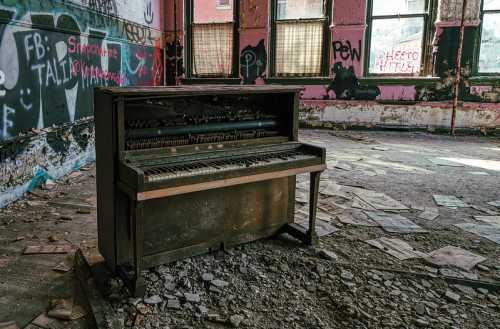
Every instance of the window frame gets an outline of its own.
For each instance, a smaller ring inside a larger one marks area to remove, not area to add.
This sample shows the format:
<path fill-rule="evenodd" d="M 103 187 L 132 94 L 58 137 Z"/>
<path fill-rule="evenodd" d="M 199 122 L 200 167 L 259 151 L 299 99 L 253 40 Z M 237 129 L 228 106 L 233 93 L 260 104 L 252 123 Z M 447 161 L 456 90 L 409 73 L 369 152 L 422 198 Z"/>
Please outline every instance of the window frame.
<path fill-rule="evenodd" d="M 274 82 L 280 80 L 286 81 L 290 83 L 296 80 L 307 84 L 309 78 L 313 82 L 329 76 L 331 44 L 331 29 L 333 0 L 323 0 L 325 11 L 323 19 L 324 20 L 323 29 L 323 42 L 321 68 L 319 75 L 306 75 L 280 76 L 276 75 L 276 26 L 278 11 L 277 12 L 278 0 L 269 1 L 270 20 L 269 47 L 269 76 L 267 79 Z M 318 21 L 318 18 L 314 18 L 310 19 L 292 19 L 278 20 L 281 21 Z"/>
<path fill-rule="evenodd" d="M 475 64 L 473 68 L 473 76 L 480 77 L 490 77 L 494 76 L 496 77 L 500 76 L 500 70 L 496 72 L 479 72 L 479 63 L 481 51 L 481 47 L 483 34 L 484 16 L 486 14 L 500 14 L 500 9 L 490 10 L 485 10 L 484 8 L 485 0 L 481 0 L 480 17 L 480 24 L 478 34 L 476 39 L 477 41 L 476 49 L 477 49 L 474 59 Z"/>
<path fill-rule="evenodd" d="M 194 83 L 197 81 L 203 82 L 204 81 L 208 81 L 211 83 L 219 83 L 223 84 L 230 83 L 234 83 L 235 79 L 239 79 L 239 24 L 240 2 L 239 0 L 233 0 L 233 50 L 231 68 L 231 73 L 229 77 L 221 76 L 220 77 L 214 76 L 200 76 L 193 74 L 193 58 L 194 54 L 193 49 L 193 39 L 194 11 L 194 0 L 185 0 L 184 3 L 184 26 L 185 30 L 184 43 L 185 50 L 184 54 L 185 58 L 184 59 L 186 64 L 185 73 L 186 78 L 184 80 Z"/>
<path fill-rule="evenodd" d="M 374 78 L 378 77 L 383 78 L 409 78 L 409 79 L 421 77 L 432 74 L 432 48 L 433 22 L 437 12 L 437 0 L 425 0 L 425 9 L 424 13 L 416 14 L 373 15 L 373 4 L 374 0 L 367 0 L 366 14 L 365 49 L 363 53 L 363 77 L 368 78 Z M 379 19 L 410 18 L 420 18 L 421 16 L 424 20 L 423 25 L 423 33 L 421 47 L 422 52 L 420 66 L 420 71 L 418 75 L 407 73 L 370 73 L 369 69 L 370 63 L 370 59 L 373 19 Z"/>

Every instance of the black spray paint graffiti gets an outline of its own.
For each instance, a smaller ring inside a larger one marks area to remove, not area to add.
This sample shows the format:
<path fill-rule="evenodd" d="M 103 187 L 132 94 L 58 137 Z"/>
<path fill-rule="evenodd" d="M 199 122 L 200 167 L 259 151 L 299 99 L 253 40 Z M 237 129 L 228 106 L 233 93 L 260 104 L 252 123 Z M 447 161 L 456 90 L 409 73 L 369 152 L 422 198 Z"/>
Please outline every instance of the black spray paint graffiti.
<path fill-rule="evenodd" d="M 155 85 L 161 82 L 163 75 L 162 53 L 159 47 L 146 47 L 141 45 L 116 42 L 106 39 L 111 32 L 93 29 L 86 21 L 77 21 L 78 11 L 66 14 L 41 13 L 33 10 L 26 13 L 17 13 L 23 17 L 29 15 L 29 19 L 34 27 L 30 29 L 16 24 L 0 24 L 0 141 L 14 137 L 19 133 L 75 121 L 93 115 L 92 100 L 94 86 Z M 0 17 L 13 19 L 15 11 L 0 10 Z M 72 31 L 72 33 L 59 33 L 58 30 Z M 119 29 L 115 28 L 108 30 L 116 33 Z"/>
<path fill-rule="evenodd" d="M 118 14 L 117 7 L 115 0 L 88 0 L 88 7 L 100 13 L 108 15 L 116 15 Z"/>
<path fill-rule="evenodd" d="M 249 45 L 242 50 L 240 58 L 240 73 L 243 78 L 244 84 L 255 84 L 257 79 L 265 77 L 265 74 L 267 66 L 267 55 L 264 43 L 264 39 L 261 39 L 257 46 L 253 47 Z"/>
<path fill-rule="evenodd" d="M 181 44 L 179 40 L 166 43 L 166 57 L 165 61 L 166 79 L 166 85 L 176 85 L 177 77 L 181 77 L 184 72 L 183 63 L 183 49 Z"/>
<path fill-rule="evenodd" d="M 380 94 L 380 90 L 377 86 L 371 87 L 365 87 L 361 86 L 355 74 L 353 66 L 345 68 L 341 62 L 336 62 L 333 69 L 334 79 L 326 91 L 334 91 L 335 93 L 336 99 L 343 100 L 375 100 Z"/>
<path fill-rule="evenodd" d="M 337 41 L 333 42 L 333 56 L 335 61 L 339 60 L 339 58 L 345 61 L 350 59 L 352 61 L 360 61 L 361 57 L 362 43 L 360 39 L 358 42 L 358 48 L 352 47 L 351 43 L 348 39 L 345 43 L 341 41 Z"/>
<path fill-rule="evenodd" d="M 154 13 L 152 7 L 152 2 L 150 1 L 148 1 L 146 5 L 146 9 L 144 13 L 144 18 L 146 23 L 148 24 L 152 24 L 154 20 Z"/>

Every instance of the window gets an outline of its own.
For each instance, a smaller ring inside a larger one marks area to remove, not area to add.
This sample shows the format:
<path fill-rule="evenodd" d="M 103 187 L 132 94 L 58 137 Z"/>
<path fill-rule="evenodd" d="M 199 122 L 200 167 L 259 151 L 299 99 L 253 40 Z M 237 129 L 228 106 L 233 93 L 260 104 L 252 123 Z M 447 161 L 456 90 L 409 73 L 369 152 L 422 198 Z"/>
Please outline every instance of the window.
<path fill-rule="evenodd" d="M 237 42 L 236 9 L 234 0 L 187 0 L 186 13 L 189 22 L 188 31 L 186 38 L 187 43 L 191 48 L 188 54 L 190 54 L 187 73 L 188 77 L 203 78 L 226 78 L 233 77 L 237 71 L 234 66 L 237 61 L 233 57 L 238 54 L 236 50 Z"/>
<path fill-rule="evenodd" d="M 368 74 L 383 75 L 420 75 L 422 71 L 423 45 L 427 35 L 426 27 L 429 20 L 430 0 L 371 0 L 368 15 L 368 58 Z"/>
<path fill-rule="evenodd" d="M 484 0 L 482 16 L 482 26 L 480 50 L 478 69 L 478 73 L 500 73 L 500 30 L 498 27 L 500 24 L 500 0 Z"/>
<path fill-rule="evenodd" d="M 274 50 L 273 55 L 272 75 L 280 77 L 287 77 L 300 76 L 304 77 L 327 76 L 328 72 L 327 64 L 328 60 L 328 53 L 326 45 L 329 44 L 328 30 L 329 20 L 328 12 L 331 11 L 331 0 L 278 0 L 272 2 L 273 6 L 273 24 L 272 37 Z"/>

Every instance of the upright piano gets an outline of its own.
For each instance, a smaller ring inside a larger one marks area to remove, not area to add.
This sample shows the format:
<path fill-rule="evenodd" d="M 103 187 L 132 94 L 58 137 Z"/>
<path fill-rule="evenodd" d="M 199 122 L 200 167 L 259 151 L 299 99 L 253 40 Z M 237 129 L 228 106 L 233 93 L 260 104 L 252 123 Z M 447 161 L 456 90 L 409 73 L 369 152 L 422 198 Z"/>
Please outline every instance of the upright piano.
<path fill-rule="evenodd" d="M 301 88 L 285 86 L 194 86 L 142 88 L 99 88 L 95 90 L 94 106 L 96 133 L 98 234 L 99 249 L 110 269 L 123 278 L 136 297 L 145 294 L 145 283 L 141 273 L 145 268 L 287 232 L 307 245 L 316 243 L 315 221 L 320 173 L 325 170 L 325 149 L 298 142 L 298 107 Z M 296 175 L 310 173 L 309 228 L 304 228 L 294 223 Z"/>

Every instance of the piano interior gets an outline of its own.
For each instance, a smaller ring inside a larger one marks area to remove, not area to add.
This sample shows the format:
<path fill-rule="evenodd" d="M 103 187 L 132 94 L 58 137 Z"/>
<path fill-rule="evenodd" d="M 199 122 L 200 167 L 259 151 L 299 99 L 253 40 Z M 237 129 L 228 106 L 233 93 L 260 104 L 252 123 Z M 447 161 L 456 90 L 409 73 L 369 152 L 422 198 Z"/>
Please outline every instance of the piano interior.
<path fill-rule="evenodd" d="M 298 103 L 300 88 L 280 86 L 194 86 L 187 87 L 151 88 L 104 88 L 96 90 L 95 100 L 99 241 L 99 249 L 111 269 L 122 276 L 138 297 L 145 292 L 141 272 L 145 268 L 286 232 L 310 245 L 316 241 L 314 224 L 320 173 L 325 169 L 325 149 L 300 143 L 298 139 Z M 310 220 L 308 229 L 294 225 L 296 174 L 311 173 Z"/>

